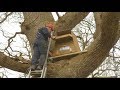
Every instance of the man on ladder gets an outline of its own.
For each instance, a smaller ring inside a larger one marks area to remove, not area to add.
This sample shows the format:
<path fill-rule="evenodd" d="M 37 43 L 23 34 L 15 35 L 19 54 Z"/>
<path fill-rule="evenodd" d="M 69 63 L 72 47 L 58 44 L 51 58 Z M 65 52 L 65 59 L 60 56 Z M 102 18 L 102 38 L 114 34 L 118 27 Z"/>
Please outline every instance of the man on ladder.
<path fill-rule="evenodd" d="M 46 26 L 39 29 L 38 30 L 37 35 L 36 33 L 36 38 L 34 42 L 33 49 L 34 51 L 32 56 L 31 67 L 30 66 L 31 71 L 38 70 L 42 70 L 43 68 L 44 63 L 45 63 L 47 52 L 48 50 L 46 49 L 49 49 L 48 46 L 50 38 L 55 39 L 55 36 L 51 36 L 51 33 L 54 29 L 54 25 L 51 23 L 49 23 L 45 25 Z M 51 55 L 50 51 L 49 54 Z"/>

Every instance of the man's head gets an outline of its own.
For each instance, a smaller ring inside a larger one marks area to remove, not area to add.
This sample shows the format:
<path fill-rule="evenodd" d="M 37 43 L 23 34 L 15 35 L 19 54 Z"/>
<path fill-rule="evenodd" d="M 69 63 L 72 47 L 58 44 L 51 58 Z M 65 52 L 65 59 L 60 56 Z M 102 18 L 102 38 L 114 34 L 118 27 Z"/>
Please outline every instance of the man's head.
<path fill-rule="evenodd" d="M 48 23 L 44 26 L 48 28 L 52 31 L 54 30 L 54 24 L 51 22 Z"/>

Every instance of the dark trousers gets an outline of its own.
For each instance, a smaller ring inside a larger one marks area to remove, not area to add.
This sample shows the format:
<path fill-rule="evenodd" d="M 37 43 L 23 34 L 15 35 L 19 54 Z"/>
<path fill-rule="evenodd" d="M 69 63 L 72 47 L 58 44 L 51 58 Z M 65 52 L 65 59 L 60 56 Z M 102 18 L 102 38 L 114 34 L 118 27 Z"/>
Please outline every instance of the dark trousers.
<path fill-rule="evenodd" d="M 45 44 L 35 44 L 33 48 L 34 50 L 32 58 L 32 63 L 31 61 L 32 65 L 37 65 L 37 64 L 41 66 L 43 66 L 45 62 L 47 51 L 47 47 L 45 47 Z"/>

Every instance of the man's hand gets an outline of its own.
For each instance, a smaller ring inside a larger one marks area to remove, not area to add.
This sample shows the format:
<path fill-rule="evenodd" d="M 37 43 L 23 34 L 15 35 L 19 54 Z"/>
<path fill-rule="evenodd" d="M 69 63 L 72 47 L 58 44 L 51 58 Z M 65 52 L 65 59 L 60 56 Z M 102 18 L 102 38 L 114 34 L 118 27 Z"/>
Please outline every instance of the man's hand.
<path fill-rule="evenodd" d="M 53 56 L 53 54 L 49 51 L 48 55 L 49 54 L 51 56 Z"/>
<path fill-rule="evenodd" d="M 55 39 L 56 39 L 56 36 L 53 36 L 50 38 Z"/>

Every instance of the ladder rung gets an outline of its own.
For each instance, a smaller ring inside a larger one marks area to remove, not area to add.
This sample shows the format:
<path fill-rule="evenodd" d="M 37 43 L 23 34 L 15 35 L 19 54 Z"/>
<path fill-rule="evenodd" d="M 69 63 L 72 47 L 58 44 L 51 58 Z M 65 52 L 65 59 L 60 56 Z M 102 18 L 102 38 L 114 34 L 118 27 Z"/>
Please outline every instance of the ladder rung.
<path fill-rule="evenodd" d="M 51 39 L 50 39 L 48 47 L 46 59 L 44 65 L 43 64 L 43 68 L 44 69 L 40 70 L 31 71 L 31 68 L 28 74 L 28 77 L 32 76 L 34 78 L 38 78 L 36 77 L 41 78 L 45 78 L 46 74 L 47 66 L 47 62 L 49 50 L 50 49 Z"/>
<path fill-rule="evenodd" d="M 36 71 L 31 71 L 31 75 L 32 75 L 35 74 L 33 75 L 37 74 L 41 74 L 42 72 L 42 70 L 34 70 Z"/>

